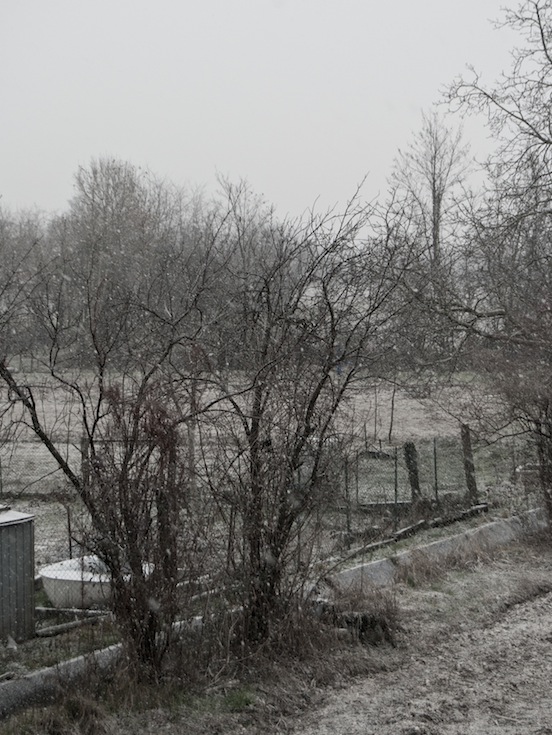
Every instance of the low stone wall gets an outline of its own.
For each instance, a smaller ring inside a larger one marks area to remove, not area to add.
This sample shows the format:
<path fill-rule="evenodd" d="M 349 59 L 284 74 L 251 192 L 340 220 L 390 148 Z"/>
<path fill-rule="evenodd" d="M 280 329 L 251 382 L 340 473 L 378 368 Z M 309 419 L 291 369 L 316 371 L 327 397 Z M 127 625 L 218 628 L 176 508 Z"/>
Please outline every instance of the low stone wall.
<path fill-rule="evenodd" d="M 536 509 L 512 518 L 494 521 L 462 533 L 451 536 L 396 554 L 384 559 L 362 563 L 341 571 L 333 575 L 333 580 L 342 587 L 355 586 L 365 584 L 378 587 L 388 586 L 396 582 L 399 575 L 413 560 L 415 556 L 423 555 L 432 563 L 445 564 L 456 557 L 473 555 L 479 552 L 505 545 L 526 534 L 543 529 L 547 526 L 546 515 L 542 509 Z"/>

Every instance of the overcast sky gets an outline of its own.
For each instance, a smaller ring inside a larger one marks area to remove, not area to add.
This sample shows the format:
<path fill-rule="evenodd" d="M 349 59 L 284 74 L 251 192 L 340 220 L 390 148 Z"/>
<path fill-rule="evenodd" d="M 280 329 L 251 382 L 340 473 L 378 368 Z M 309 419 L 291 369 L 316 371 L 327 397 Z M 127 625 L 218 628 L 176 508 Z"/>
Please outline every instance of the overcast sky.
<path fill-rule="evenodd" d="M 217 172 L 235 181 L 244 178 L 283 214 L 299 214 L 318 200 L 319 208 L 345 201 L 366 174 L 364 193 L 370 199 L 383 190 L 398 148 L 406 146 L 421 122 L 421 112 L 440 99 L 440 90 L 472 62 L 490 81 L 509 64 L 508 52 L 516 38 L 507 31 L 494 31 L 490 20 L 500 18 L 504 0 L 0 0 L 0 204 L 11 209 L 35 207 L 48 211 L 62 211 L 72 195 L 74 172 L 93 158 L 113 156 L 146 168 L 179 184 L 215 189 Z M 478 152 L 485 149 L 484 135 L 471 125 L 466 131 Z"/>

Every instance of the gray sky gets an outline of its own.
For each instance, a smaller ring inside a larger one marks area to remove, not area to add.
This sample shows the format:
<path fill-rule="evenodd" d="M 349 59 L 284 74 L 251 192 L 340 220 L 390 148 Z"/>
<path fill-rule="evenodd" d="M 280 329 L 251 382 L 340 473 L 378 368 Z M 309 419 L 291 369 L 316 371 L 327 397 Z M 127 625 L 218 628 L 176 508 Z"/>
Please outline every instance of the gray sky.
<path fill-rule="evenodd" d="M 243 177 L 282 214 L 299 214 L 317 200 L 321 209 L 346 200 L 367 173 L 363 193 L 370 199 L 383 189 L 398 147 L 405 147 L 444 85 L 472 62 L 490 82 L 509 62 L 508 51 L 517 39 L 508 31 L 494 31 L 489 19 L 500 18 L 504 0 L 0 0 L 0 203 L 11 209 L 35 207 L 49 211 L 63 210 L 72 194 L 74 172 L 93 158 L 110 155 L 147 168 L 176 183 L 215 189 L 217 172 L 235 181 Z M 485 137 L 471 122 L 465 134 L 478 152 L 485 150 Z"/>

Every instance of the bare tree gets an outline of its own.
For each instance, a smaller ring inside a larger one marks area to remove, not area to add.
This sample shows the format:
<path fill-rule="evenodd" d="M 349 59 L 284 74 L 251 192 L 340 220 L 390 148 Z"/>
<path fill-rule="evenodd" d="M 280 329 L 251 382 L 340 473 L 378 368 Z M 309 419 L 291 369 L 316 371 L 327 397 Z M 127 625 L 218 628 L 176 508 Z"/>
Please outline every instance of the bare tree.
<path fill-rule="evenodd" d="M 552 343 L 550 339 L 552 296 L 552 251 L 550 247 L 551 216 L 541 202 L 550 195 L 535 185 L 534 166 L 527 171 L 527 186 L 524 194 L 513 199 L 501 180 L 493 198 L 487 194 L 485 206 L 480 208 L 474 221 L 471 241 L 473 268 L 471 289 L 455 295 L 451 302 L 451 315 L 470 335 L 471 363 L 489 381 L 493 391 L 504 400 L 507 410 L 500 419 L 510 430 L 527 433 L 534 441 L 539 460 L 544 497 L 550 517 L 552 517 L 552 440 L 550 407 L 552 396 L 548 367 L 552 354 Z"/>
<path fill-rule="evenodd" d="M 420 254 L 426 257 L 432 269 L 437 272 L 440 267 L 444 250 L 453 247 L 458 219 L 455 209 L 469 170 L 470 163 L 468 146 L 463 142 L 461 130 L 454 131 L 446 126 L 443 120 L 435 113 L 423 115 L 422 127 L 406 150 L 400 151 L 392 174 L 391 185 L 394 194 L 395 206 L 406 208 L 411 212 L 411 225 L 416 227 L 416 236 L 421 242 Z"/>
<path fill-rule="evenodd" d="M 37 272 L 41 271 L 37 257 L 45 232 L 45 225 L 40 215 L 36 213 L 21 213 L 14 215 L 0 208 L 0 256 L 2 260 L 2 268 L 0 274 L 0 337 L 3 355 L 16 353 L 27 346 L 26 339 L 29 323 L 27 298 L 37 283 Z"/>
<path fill-rule="evenodd" d="M 512 68 L 491 85 L 484 84 L 479 73 L 472 69 L 469 78 L 459 78 L 449 89 L 449 99 L 452 105 L 469 112 L 485 113 L 490 127 L 501 143 L 488 162 L 488 185 L 480 202 L 473 212 L 466 262 L 470 261 L 469 276 L 449 300 L 449 316 L 470 334 L 475 363 L 488 377 L 493 390 L 503 397 L 508 408 L 508 420 L 533 438 L 538 454 L 545 504 L 552 519 L 552 429 L 550 408 L 552 397 L 547 367 L 552 353 L 550 337 L 550 310 L 552 299 L 550 232 L 550 169 L 552 145 L 550 92 L 552 77 L 552 6 L 549 0 L 524 0 L 516 10 L 506 10 L 503 25 L 517 31 L 521 38 L 520 45 L 512 51 Z"/>
<path fill-rule="evenodd" d="M 108 567 L 114 582 L 114 612 L 131 652 L 158 673 L 178 609 L 178 582 L 194 580 L 204 553 L 195 542 L 206 519 L 210 569 L 221 571 L 224 554 L 229 597 L 242 603 L 243 614 L 242 640 L 265 641 L 307 583 L 320 539 L 316 533 L 322 511 L 335 493 L 331 446 L 343 445 L 348 395 L 357 382 L 378 374 L 392 359 L 394 325 L 407 306 L 400 283 L 412 266 L 414 251 L 404 239 L 376 233 L 372 226 L 373 208 L 353 199 L 343 212 L 284 223 L 244 185 L 223 184 L 222 198 L 201 210 L 146 180 L 133 168 L 111 161 L 78 172 L 77 194 L 66 217 L 54 221 L 50 230 L 52 262 L 45 262 L 37 285 L 26 295 L 37 338 L 37 354 L 53 383 L 68 399 L 54 425 L 41 413 L 38 397 L 24 374 L 14 374 L 7 360 L 0 361 L 0 376 L 8 388 L 14 410 L 50 451 L 88 512 L 90 525 L 86 541 Z M 76 424 L 84 436 L 87 452 L 84 472 L 70 461 L 59 442 L 60 426 L 66 436 Z"/>
<path fill-rule="evenodd" d="M 91 522 L 85 542 L 105 563 L 113 579 L 113 610 L 130 649 L 137 659 L 158 671 L 177 611 L 176 596 L 186 535 L 183 512 L 187 502 L 187 465 L 178 451 L 180 426 L 191 412 L 187 374 L 172 375 L 171 363 L 194 342 L 202 328 L 201 300 L 208 283 L 212 260 L 211 243 L 184 236 L 186 211 L 179 198 L 154 186 L 127 165 L 109 162 L 78 173 L 78 194 L 66 219 L 55 222 L 49 237 L 59 236 L 49 262 L 44 264 L 34 286 L 26 292 L 26 306 L 37 339 L 33 347 L 58 395 L 65 395 L 66 401 L 52 420 L 40 410 L 40 400 L 24 373 L 14 373 L 5 357 L 0 363 L 0 374 L 7 388 L 16 417 L 27 425 L 51 453 L 87 511 Z M 64 445 L 69 435 L 77 445 L 82 434 L 87 448 L 87 473 L 71 460 Z"/>
<path fill-rule="evenodd" d="M 542 162 L 548 178 L 552 148 L 551 93 L 552 65 L 552 6 L 548 0 L 524 0 L 516 9 L 506 10 L 501 26 L 510 28 L 519 33 L 522 39 L 520 46 L 512 50 L 512 68 L 492 84 L 485 84 L 480 73 L 472 68 L 469 77 L 459 77 L 449 88 L 448 98 L 453 108 L 459 108 L 467 112 L 485 113 L 491 130 L 501 143 L 493 159 L 508 178 L 510 191 L 515 184 L 519 175 L 524 179 L 527 157 L 537 158 Z"/>
<path fill-rule="evenodd" d="M 407 267 L 408 257 L 396 242 L 368 238 L 367 230 L 372 210 L 353 200 L 344 213 L 296 223 L 281 223 L 244 187 L 226 186 L 227 207 L 224 217 L 231 254 L 228 260 L 226 331 L 228 361 L 212 368 L 209 380 L 222 398 L 203 433 L 205 443 L 215 435 L 216 457 L 206 464 L 206 477 L 225 517 L 234 522 L 228 548 L 229 570 L 238 584 L 244 611 L 244 636 L 250 640 L 265 640 L 309 577 L 313 550 L 306 541 L 315 524 L 317 514 L 336 490 L 327 483 L 331 473 L 329 447 L 342 430 L 347 396 L 355 382 L 378 368 L 387 349 L 385 337 L 400 306 L 396 295 L 401 272 Z M 215 331 L 209 335 L 214 348 L 221 340 Z"/>
<path fill-rule="evenodd" d="M 380 228 L 389 237 L 402 240 L 415 254 L 404 285 L 413 297 L 407 317 L 395 333 L 399 338 L 404 366 L 419 372 L 428 368 L 432 371 L 450 369 L 456 337 L 449 321 L 424 307 L 425 300 L 442 301 L 456 275 L 459 248 L 465 229 L 463 210 L 469 197 L 465 187 L 470 170 L 469 150 L 462 140 L 461 131 L 448 128 L 441 117 L 434 113 L 423 117 L 422 127 L 405 150 L 399 152 L 390 181 L 390 193 L 381 213 Z"/>

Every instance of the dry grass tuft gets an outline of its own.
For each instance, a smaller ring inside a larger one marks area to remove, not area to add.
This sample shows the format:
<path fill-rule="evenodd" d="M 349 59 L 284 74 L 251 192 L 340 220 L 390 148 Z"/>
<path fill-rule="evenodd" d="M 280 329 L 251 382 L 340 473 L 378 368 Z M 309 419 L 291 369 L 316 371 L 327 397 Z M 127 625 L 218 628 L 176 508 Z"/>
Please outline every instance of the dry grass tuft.
<path fill-rule="evenodd" d="M 439 557 L 422 549 L 416 549 L 411 552 L 406 559 L 400 559 L 396 574 L 396 581 L 412 587 L 421 587 L 430 585 L 444 578 L 448 571 L 455 570 L 474 570 L 483 563 L 489 563 L 498 552 L 481 543 L 476 544 L 471 539 L 469 545 L 462 545 L 452 552 Z"/>
<path fill-rule="evenodd" d="M 438 561 L 430 556 L 422 550 L 414 550 L 409 555 L 407 560 L 402 560 L 398 566 L 395 578 L 398 583 L 402 583 L 412 587 L 417 587 L 424 586 L 431 584 L 440 579 L 446 574 L 447 566 L 442 562 Z"/>
<path fill-rule="evenodd" d="M 107 713 L 104 707 L 91 697 L 76 690 L 69 692 L 54 705 L 29 710 L 13 717 L 0 728 L 1 735 L 115 735 L 114 731 L 107 725 Z"/>
<path fill-rule="evenodd" d="M 512 608 L 548 594 L 552 591 L 552 582 L 549 578 L 535 577 L 525 577 L 519 581 L 516 587 L 501 604 L 498 612 L 505 612 Z"/>
<path fill-rule="evenodd" d="M 318 613 L 322 621 L 339 629 L 342 638 L 370 645 L 390 644 L 394 647 L 397 642 L 397 634 L 400 629 L 398 604 L 395 596 L 391 591 L 364 585 L 354 585 L 344 588 L 332 584 L 333 590 L 332 598 L 328 600 L 319 600 L 318 605 Z"/>

